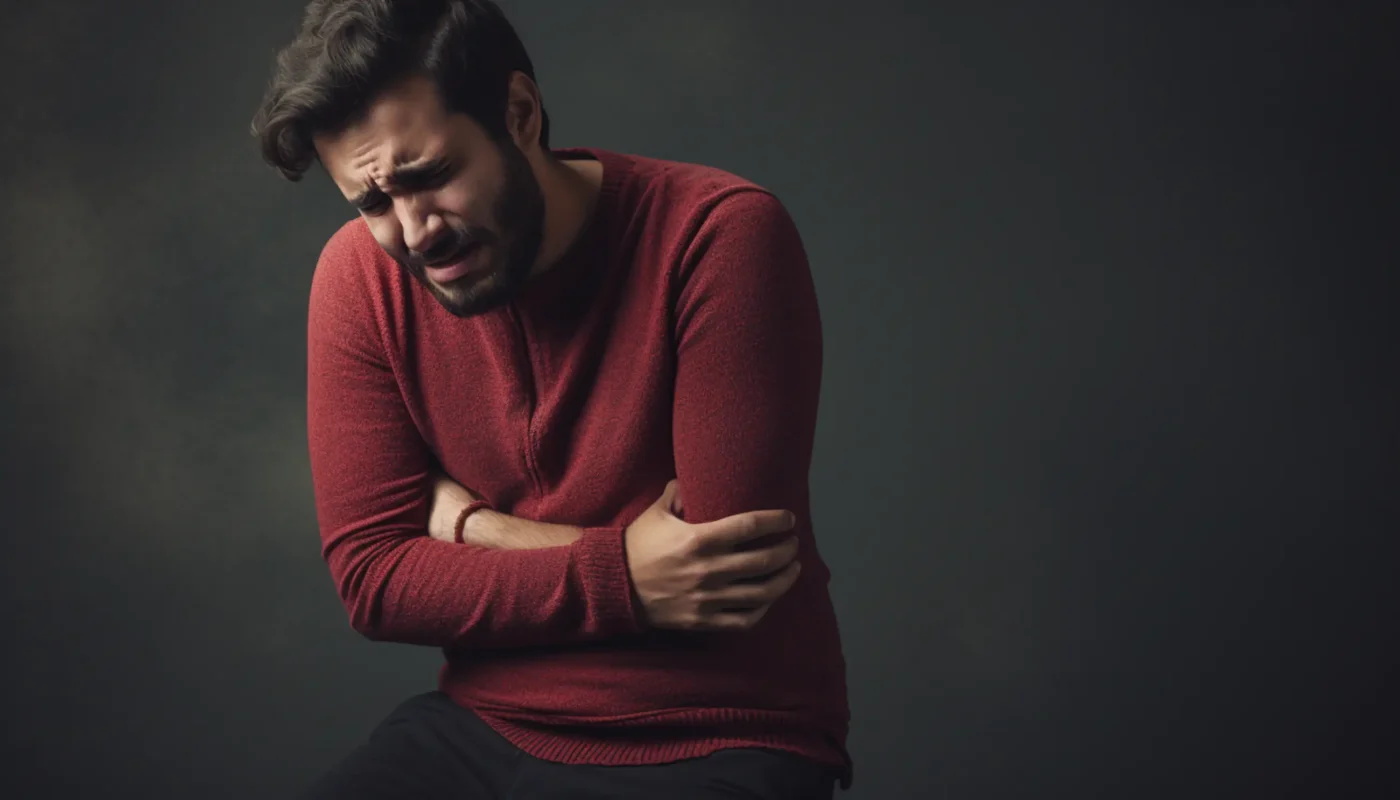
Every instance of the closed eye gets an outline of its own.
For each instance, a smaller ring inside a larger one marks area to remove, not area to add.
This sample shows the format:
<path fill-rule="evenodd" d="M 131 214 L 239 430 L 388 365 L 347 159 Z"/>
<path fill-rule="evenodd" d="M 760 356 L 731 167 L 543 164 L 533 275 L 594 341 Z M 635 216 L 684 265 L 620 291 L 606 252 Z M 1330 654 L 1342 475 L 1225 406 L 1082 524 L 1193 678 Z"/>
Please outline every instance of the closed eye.
<path fill-rule="evenodd" d="M 453 177 L 457 170 L 456 166 L 445 159 L 436 159 L 422 164 L 408 165 L 397 168 L 390 177 L 391 189 L 396 192 L 401 191 L 411 192 L 429 191 L 440 187 Z M 362 213 L 373 216 L 382 213 L 387 210 L 390 204 L 389 196 L 376 186 L 371 186 L 350 201 Z"/>
<path fill-rule="evenodd" d="M 439 187 L 453 176 L 455 169 L 453 164 L 444 159 L 437 159 L 418 165 L 403 166 L 395 170 L 391 177 L 392 185 L 407 191 L 422 191 Z"/>
<path fill-rule="evenodd" d="M 351 202 L 362 213 L 372 216 L 380 214 L 387 210 L 390 204 L 389 196 L 376 189 L 367 192 L 356 198 Z"/>

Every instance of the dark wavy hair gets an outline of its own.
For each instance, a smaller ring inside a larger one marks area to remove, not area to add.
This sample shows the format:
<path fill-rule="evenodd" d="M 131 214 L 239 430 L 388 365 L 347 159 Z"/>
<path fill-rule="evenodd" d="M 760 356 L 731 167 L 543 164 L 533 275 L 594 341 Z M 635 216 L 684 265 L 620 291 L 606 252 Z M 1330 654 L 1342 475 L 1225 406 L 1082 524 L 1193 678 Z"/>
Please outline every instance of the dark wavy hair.
<path fill-rule="evenodd" d="M 293 42 L 278 54 L 273 78 L 253 120 L 252 131 L 260 142 L 263 158 L 291 181 L 300 180 L 317 157 L 312 137 L 341 131 L 362 117 L 379 94 L 401 80 L 417 75 L 431 78 L 447 111 L 468 115 L 498 142 L 507 136 L 505 113 L 510 76 L 517 70 L 535 80 L 532 62 L 511 24 L 493 0 L 312 0 L 307 6 L 299 32 Z M 540 146 L 548 150 L 549 119 L 542 106 Z"/>

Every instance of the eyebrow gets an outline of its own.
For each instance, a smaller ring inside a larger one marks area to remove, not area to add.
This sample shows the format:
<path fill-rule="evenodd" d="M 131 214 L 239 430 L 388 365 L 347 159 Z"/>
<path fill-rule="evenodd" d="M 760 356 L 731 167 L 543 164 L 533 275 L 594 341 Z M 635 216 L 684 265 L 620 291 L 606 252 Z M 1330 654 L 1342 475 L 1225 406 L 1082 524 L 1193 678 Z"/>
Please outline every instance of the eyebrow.
<path fill-rule="evenodd" d="M 446 156 L 440 156 L 429 160 L 411 163 L 395 167 L 387 178 L 390 185 L 411 190 L 426 186 L 445 171 L 451 168 L 451 162 Z M 379 187 L 371 183 L 362 191 L 350 199 L 351 203 L 359 208 L 367 205 L 384 193 Z"/>

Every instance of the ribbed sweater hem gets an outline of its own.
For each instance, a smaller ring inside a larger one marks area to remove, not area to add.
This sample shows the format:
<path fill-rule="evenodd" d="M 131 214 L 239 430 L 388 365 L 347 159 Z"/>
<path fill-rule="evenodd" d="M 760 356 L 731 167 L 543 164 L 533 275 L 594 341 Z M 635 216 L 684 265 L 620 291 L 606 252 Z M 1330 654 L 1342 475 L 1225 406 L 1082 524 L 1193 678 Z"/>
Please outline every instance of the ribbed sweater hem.
<path fill-rule="evenodd" d="M 853 777 L 850 758 L 843 745 L 845 730 L 822 730 L 806 718 L 792 713 L 749 709 L 707 708 L 683 709 L 618 720 L 543 722 L 522 715 L 484 708 L 456 695 L 453 700 L 472 711 L 510 743 L 532 757 L 556 763 L 619 766 L 656 765 L 705 756 L 728 748 L 765 748 L 793 753 L 830 766 L 843 789 L 849 788 Z"/>

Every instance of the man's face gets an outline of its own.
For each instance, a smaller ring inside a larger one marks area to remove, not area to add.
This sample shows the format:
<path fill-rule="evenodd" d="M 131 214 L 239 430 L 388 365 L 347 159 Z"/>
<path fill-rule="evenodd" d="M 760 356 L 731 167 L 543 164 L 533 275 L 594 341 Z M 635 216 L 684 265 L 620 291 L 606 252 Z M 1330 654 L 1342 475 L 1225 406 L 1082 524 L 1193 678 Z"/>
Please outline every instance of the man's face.
<path fill-rule="evenodd" d="M 525 156 L 512 141 L 495 142 L 469 116 L 446 113 L 430 80 L 416 77 L 391 89 L 375 101 L 364 118 L 342 132 L 316 137 L 317 154 L 334 182 L 364 217 L 378 243 L 433 294 L 450 313 L 464 317 L 487 311 L 508 301 L 528 279 L 537 258 L 543 234 L 544 204 L 540 186 Z"/>

